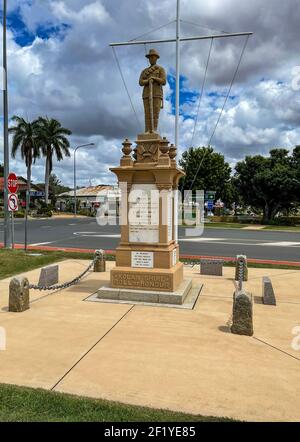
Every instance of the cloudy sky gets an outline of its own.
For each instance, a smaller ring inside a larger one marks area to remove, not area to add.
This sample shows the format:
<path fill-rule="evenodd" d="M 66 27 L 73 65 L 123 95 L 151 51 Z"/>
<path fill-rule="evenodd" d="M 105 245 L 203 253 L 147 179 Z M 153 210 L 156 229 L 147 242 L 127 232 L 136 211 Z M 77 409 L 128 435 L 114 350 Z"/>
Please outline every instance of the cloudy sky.
<path fill-rule="evenodd" d="M 175 35 L 176 0 L 9 0 L 8 29 L 9 105 L 10 115 L 16 114 L 32 120 L 40 115 L 56 118 L 73 132 L 71 139 L 72 146 L 94 141 L 96 148 L 78 150 L 78 184 L 83 185 L 114 182 L 114 176 L 108 170 L 119 161 L 122 140 L 127 137 L 134 141 L 137 133 L 143 131 L 143 108 L 138 80 L 140 72 L 147 64 L 144 45 L 117 48 L 116 52 L 137 116 L 133 112 L 109 42 L 126 41 L 143 35 L 143 39 L 171 38 Z M 253 31 L 254 35 L 249 40 L 240 68 L 212 142 L 215 149 L 223 153 L 231 165 L 248 154 L 267 153 L 271 147 L 285 147 L 291 149 L 300 142 L 300 79 L 299 34 L 300 1 L 294 0 L 253 0 L 249 2 L 237 0 L 181 0 L 181 31 L 183 36 L 208 35 L 221 32 Z M 206 145 L 211 137 L 245 42 L 245 37 L 220 39 L 213 42 L 205 87 L 194 136 L 194 145 Z M 211 40 L 183 43 L 181 49 L 181 68 L 180 153 L 191 145 L 201 88 Z M 173 43 L 154 45 L 161 55 L 159 62 L 168 72 L 168 83 L 165 89 L 165 104 L 161 115 L 160 132 L 174 142 L 174 91 L 175 47 Z M 72 186 L 72 158 L 56 164 L 54 171 L 64 183 Z M 33 180 L 42 181 L 44 173 L 44 161 L 40 160 L 33 168 Z M 21 159 L 11 161 L 11 169 L 24 176 L 26 171 Z M 0 162 L 3 157 L 3 142 L 0 138 Z M 165 24 L 161 29 L 145 34 Z"/>

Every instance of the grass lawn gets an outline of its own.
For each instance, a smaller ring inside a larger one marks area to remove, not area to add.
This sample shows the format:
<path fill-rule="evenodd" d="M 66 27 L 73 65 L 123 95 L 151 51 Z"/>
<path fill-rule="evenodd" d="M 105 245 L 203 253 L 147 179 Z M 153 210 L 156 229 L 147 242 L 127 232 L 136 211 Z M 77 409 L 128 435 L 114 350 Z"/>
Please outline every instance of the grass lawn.
<path fill-rule="evenodd" d="M 204 228 L 231 228 L 238 229 L 243 228 L 248 226 L 247 224 L 235 223 L 216 222 L 212 222 L 210 223 L 208 222 L 204 224 Z"/>
<path fill-rule="evenodd" d="M 153 409 L 142 407 L 126 405 L 109 401 L 92 399 L 38 389 L 34 389 L 9 385 L 0 384 L 0 422 L 107 422 L 175 422 L 192 422 L 201 421 L 212 422 L 231 421 L 230 419 L 224 418 L 197 416 L 163 410 Z"/>
<path fill-rule="evenodd" d="M 22 250 L 8 250 L 0 249 L 0 279 L 2 279 L 10 276 L 28 271 L 38 267 L 46 266 L 54 262 L 61 261 L 65 259 L 86 259 L 90 260 L 94 257 L 92 254 L 72 252 L 58 252 L 36 251 L 31 251 L 26 253 Z"/>
<path fill-rule="evenodd" d="M 282 226 L 270 225 L 266 225 L 263 230 L 269 230 L 282 231 L 286 231 L 299 232 L 300 234 L 300 226 Z"/>
<path fill-rule="evenodd" d="M 0 249 L 0 279 L 1 279 L 28 271 L 40 267 L 48 265 L 52 263 L 62 261 L 65 259 L 84 259 L 89 260 L 93 259 L 93 254 L 88 253 L 70 252 L 57 251 L 53 252 L 49 251 L 31 251 L 26 253 L 22 250 L 8 250 Z M 275 264 L 264 264 L 248 262 L 248 267 L 263 268 L 272 268 L 287 269 L 300 270 L 300 266 L 294 266 Z M 224 266 L 235 266 L 235 261 L 230 262 L 224 262 Z M 107 260 L 113 260 L 116 258 L 111 255 L 107 255 Z M 187 262 L 188 260 L 185 259 L 181 261 Z M 196 261 L 192 260 L 194 264 Z"/>
<path fill-rule="evenodd" d="M 255 228 L 256 225 L 254 224 L 231 223 L 216 222 L 212 222 L 210 223 L 205 223 L 204 227 L 207 228 L 223 228 L 236 229 L 247 228 L 251 227 Z M 300 234 L 300 226 L 288 226 L 270 225 L 266 225 L 260 230 L 267 230 L 284 231 L 299 232 Z"/>

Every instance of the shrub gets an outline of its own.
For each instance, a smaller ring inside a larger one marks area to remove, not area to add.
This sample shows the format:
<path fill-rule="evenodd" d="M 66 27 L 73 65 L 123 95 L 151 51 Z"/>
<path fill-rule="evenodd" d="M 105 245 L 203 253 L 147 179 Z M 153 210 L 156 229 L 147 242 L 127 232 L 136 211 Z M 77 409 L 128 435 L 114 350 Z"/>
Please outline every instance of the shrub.
<path fill-rule="evenodd" d="M 84 209 L 80 209 L 77 213 L 79 214 L 77 215 L 86 216 L 90 216 L 92 215 L 91 210 L 87 208 L 82 208 Z"/>
<path fill-rule="evenodd" d="M 274 219 L 269 222 L 270 225 L 287 226 L 295 226 L 298 224 L 300 224 L 300 217 L 296 217 L 296 216 L 294 217 L 279 217 Z"/>
<path fill-rule="evenodd" d="M 14 213 L 14 217 L 17 218 L 23 218 L 25 217 L 25 213 L 22 211 L 18 211 Z"/>
<path fill-rule="evenodd" d="M 40 207 L 39 209 L 38 207 L 36 214 L 37 216 L 46 217 L 52 217 L 52 212 L 50 208 L 48 207 Z"/>

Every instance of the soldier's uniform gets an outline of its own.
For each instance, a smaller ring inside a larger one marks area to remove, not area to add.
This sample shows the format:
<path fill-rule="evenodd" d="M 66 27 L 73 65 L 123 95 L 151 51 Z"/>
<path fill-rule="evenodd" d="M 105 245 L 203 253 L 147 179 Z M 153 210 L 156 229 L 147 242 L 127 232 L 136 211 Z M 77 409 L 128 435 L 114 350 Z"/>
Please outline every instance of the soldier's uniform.
<path fill-rule="evenodd" d="M 145 115 L 145 132 L 151 132 L 151 129 L 156 132 L 157 130 L 160 110 L 163 106 L 163 90 L 162 86 L 166 85 L 166 74 L 164 68 L 156 64 L 155 64 L 143 70 L 140 76 L 139 82 L 140 86 L 144 86 L 143 93 L 143 99 Z M 148 82 L 146 82 L 150 77 L 155 77 L 159 79 L 159 82 L 155 81 L 152 82 L 153 114 L 153 128 L 151 128 L 150 86 Z M 159 59 L 159 54 L 154 50 L 150 50 L 146 56 L 148 59 L 150 55 L 154 55 Z"/>

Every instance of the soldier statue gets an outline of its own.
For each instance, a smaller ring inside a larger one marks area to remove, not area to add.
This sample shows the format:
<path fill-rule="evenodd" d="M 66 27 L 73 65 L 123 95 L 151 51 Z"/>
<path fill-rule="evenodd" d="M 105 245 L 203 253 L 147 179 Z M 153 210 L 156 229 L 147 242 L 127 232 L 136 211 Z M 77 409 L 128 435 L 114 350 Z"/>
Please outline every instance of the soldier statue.
<path fill-rule="evenodd" d="M 163 108 L 163 87 L 166 83 L 166 74 L 164 68 L 156 64 L 158 58 L 160 57 L 158 53 L 155 49 L 150 49 L 148 54 L 146 54 L 151 66 L 143 70 L 140 76 L 139 85 L 144 87 L 143 92 L 143 98 L 145 117 L 145 132 L 148 133 L 157 132 L 160 109 Z"/>

